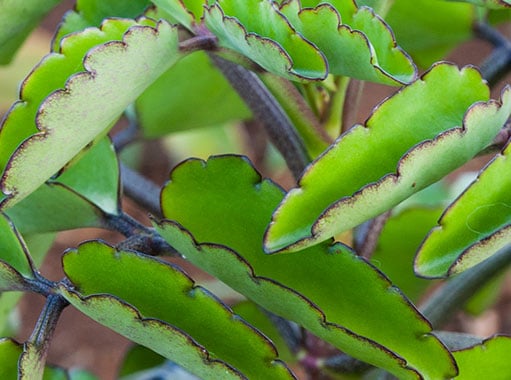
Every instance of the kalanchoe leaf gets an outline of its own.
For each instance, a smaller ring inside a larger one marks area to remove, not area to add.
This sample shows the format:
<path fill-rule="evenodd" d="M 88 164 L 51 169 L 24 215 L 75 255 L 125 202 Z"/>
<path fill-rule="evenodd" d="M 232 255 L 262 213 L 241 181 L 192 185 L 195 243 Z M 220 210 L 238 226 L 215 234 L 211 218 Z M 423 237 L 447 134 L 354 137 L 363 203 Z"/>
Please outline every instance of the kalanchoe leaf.
<path fill-rule="evenodd" d="M 511 165 L 509 157 L 511 153 L 511 145 L 508 144 L 502 153 L 496 155 L 493 159 L 480 173 L 478 177 L 444 212 L 439 221 L 439 225 L 432 229 L 420 247 L 415 262 L 416 273 L 425 277 L 441 277 L 461 272 L 483 261 L 511 242 L 511 196 L 507 190 L 511 184 L 511 179 L 505 173 L 509 172 Z"/>
<path fill-rule="evenodd" d="M 115 17 L 120 18 L 135 18 L 141 15 L 147 7 L 151 4 L 151 0 L 132 0 L 128 1 L 122 0 L 111 0 L 107 1 L 101 0 L 77 0 L 74 9 L 67 12 L 59 25 L 56 33 L 53 39 L 53 47 L 55 51 L 59 51 L 60 42 L 63 37 L 71 33 L 80 31 L 88 27 L 99 27 L 104 19 Z"/>
<path fill-rule="evenodd" d="M 160 355 L 149 349 L 143 346 L 135 345 L 128 350 L 125 355 L 123 361 L 121 368 L 120 368 L 117 376 L 120 380 L 125 376 L 129 376 L 134 374 L 163 364 L 166 359 Z"/>
<path fill-rule="evenodd" d="M 511 363 L 509 360 L 509 353 L 511 349 L 511 337 L 507 336 L 495 336 L 485 340 L 482 344 L 465 349 L 453 352 L 455 358 L 459 368 L 459 376 L 455 379 L 464 380 L 478 380 L 480 379 L 495 380 L 507 379 L 511 372 Z"/>
<path fill-rule="evenodd" d="M 45 58 L 22 85 L 21 102 L 17 103 L 6 117 L 0 133 L 0 166 L 6 168 L 1 181 L 2 192 L 7 196 L 3 203 L 4 208 L 14 205 L 33 191 L 59 170 L 89 143 L 105 133 L 127 106 L 131 103 L 155 80 L 179 59 L 177 29 L 162 21 L 155 24 L 147 19 L 139 22 L 127 20 L 106 20 L 102 26 L 102 30 L 92 28 L 65 38 L 62 43 L 62 54 L 52 54 Z M 59 73 L 58 78 L 48 81 L 48 70 Z M 80 70 L 82 59 L 85 72 Z M 63 85 L 67 78 L 65 89 L 60 89 Z M 63 64 L 64 74 L 59 70 Z M 39 164 L 44 160 L 44 165 Z"/>
<path fill-rule="evenodd" d="M 18 49 L 32 30 L 39 22 L 54 6 L 58 4 L 61 0 L 36 0 L 10 1 L 2 0 L 0 3 L 1 12 L 0 13 L 0 25 L 2 25 L 0 32 L 0 64 L 5 64 L 9 63 Z"/>
<path fill-rule="evenodd" d="M 364 125 L 357 125 L 344 134 L 322 155 L 307 168 L 299 181 L 299 187 L 291 190 L 276 210 L 266 235 L 265 244 L 267 252 L 296 251 L 330 238 L 386 211 L 421 189 L 437 181 L 472 158 L 490 143 L 504 124 L 511 111 L 511 89 L 507 88 L 503 93 L 501 103 L 491 100 L 487 102 L 489 90 L 478 71 L 469 66 L 461 70 L 450 64 L 442 63 L 436 65 L 419 79 L 379 105 Z"/>
<path fill-rule="evenodd" d="M 265 0 L 249 0 L 241 2 L 234 0 L 220 0 L 206 9 L 204 16 L 204 22 L 207 27 L 218 39 L 219 45 L 241 53 L 268 71 L 293 80 L 320 80 L 325 78 L 327 74 L 327 63 L 322 53 L 312 44 L 295 31 L 273 2 Z"/>
<path fill-rule="evenodd" d="M 485 7 L 491 9 L 500 9 L 511 8 L 511 1 L 507 0 L 445 0 L 448 1 L 457 1 L 471 3 L 476 5 Z"/>
<path fill-rule="evenodd" d="M 89 242 L 79 246 L 78 250 L 67 252 L 63 259 L 64 271 L 74 287 L 62 285 L 59 290 L 69 302 L 92 318 L 135 342 L 148 347 L 200 377 L 219 378 L 237 378 L 292 379 L 292 374 L 279 359 L 272 343 L 259 332 L 235 315 L 208 291 L 194 284 L 192 280 L 177 268 L 162 261 L 132 252 L 119 251 L 99 242 Z M 124 275 L 112 277 L 112 270 Z"/>
<path fill-rule="evenodd" d="M 5 268 L 7 277 L 12 279 L 22 275 L 31 278 L 34 276 L 31 259 L 26 246 L 17 230 L 9 219 L 5 214 L 0 213 L 0 263 L 6 264 L 18 274 L 16 274 L 10 270 L 5 266 L 2 267 L 2 272 Z"/>
<path fill-rule="evenodd" d="M 137 100 L 136 105 L 137 115 L 143 135 L 151 138 L 160 137 L 173 132 L 194 128 L 216 126 L 231 121 L 249 118 L 251 114 L 247 107 L 228 83 L 225 78 L 211 62 L 206 53 L 198 51 L 183 58 L 151 85 Z"/>
<path fill-rule="evenodd" d="M 404 51 L 397 46 L 391 31 L 381 18 L 375 15 L 371 9 L 364 7 L 353 14 L 343 14 L 342 9 L 337 9 L 331 4 L 316 1 L 312 3 L 322 3 L 315 8 L 301 8 L 299 0 L 292 0 L 284 4 L 280 9 L 297 31 L 314 44 L 323 52 L 328 60 L 329 72 L 333 74 L 353 77 L 358 79 L 394 85 L 398 85 L 412 81 L 416 76 L 416 68 Z"/>
<path fill-rule="evenodd" d="M 395 35 L 397 42 L 407 53 L 411 55 L 415 62 L 423 68 L 427 68 L 435 62 L 445 58 L 448 52 L 461 43 L 470 39 L 473 34 L 472 26 L 476 19 L 474 8 L 471 4 L 442 1 L 420 0 L 393 0 L 393 4 L 385 18 L 386 22 L 390 25 Z"/>
<path fill-rule="evenodd" d="M 202 7 L 207 3 L 212 3 L 212 0 L 152 0 L 153 3 L 171 16 L 169 21 L 176 22 L 186 27 L 188 30 L 193 31 L 202 16 L 204 8 Z"/>
<path fill-rule="evenodd" d="M 262 250 L 263 233 L 273 210 L 283 197 L 283 191 L 268 180 L 263 180 L 245 159 L 234 156 L 222 156 L 204 161 L 190 160 L 178 166 L 171 175 L 171 180 L 162 191 L 162 209 L 165 217 L 176 221 L 164 220 L 155 227 L 162 236 L 190 261 L 273 313 L 295 321 L 347 353 L 370 363 L 384 368 L 402 379 L 428 378 L 445 379 L 453 377 L 456 371 L 450 355 L 440 342 L 430 334 L 430 325 L 384 275 L 345 246 L 322 244 L 293 255 L 268 256 Z"/>

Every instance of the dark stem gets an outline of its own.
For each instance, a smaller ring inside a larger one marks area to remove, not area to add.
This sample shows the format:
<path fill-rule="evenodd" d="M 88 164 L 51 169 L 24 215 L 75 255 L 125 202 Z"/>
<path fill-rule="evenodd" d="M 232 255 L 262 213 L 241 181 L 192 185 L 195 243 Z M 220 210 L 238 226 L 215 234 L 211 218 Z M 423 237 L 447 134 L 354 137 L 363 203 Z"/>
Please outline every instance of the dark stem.
<path fill-rule="evenodd" d="M 290 120 L 273 96 L 258 77 L 253 73 L 240 66 L 215 55 L 211 54 L 210 57 L 252 111 L 254 117 L 262 123 L 271 141 L 280 152 L 284 158 L 288 166 L 296 179 L 298 179 L 310 160 L 307 153 L 303 142 L 296 132 Z"/>
<path fill-rule="evenodd" d="M 117 153 L 118 152 L 122 151 L 125 147 L 134 142 L 140 137 L 140 130 L 139 126 L 138 121 L 135 117 L 131 117 L 127 111 L 126 116 L 128 120 L 128 126 L 114 135 L 111 139 L 115 149 Z"/>
<path fill-rule="evenodd" d="M 190 53 L 197 50 L 203 50 L 208 51 L 216 49 L 217 45 L 217 38 L 213 34 L 206 30 L 201 34 L 183 41 L 179 45 L 179 51 L 182 53 Z"/>
<path fill-rule="evenodd" d="M 161 212 L 159 198 L 160 200 L 160 188 L 156 184 L 129 167 L 121 163 L 120 165 L 121 177 L 124 194 L 155 216 L 161 217 Z"/>
<path fill-rule="evenodd" d="M 474 294 L 478 290 L 494 277 L 506 269 L 511 263 L 511 247 L 506 247 L 473 268 L 469 269 L 453 278 L 435 292 L 420 308 L 421 312 L 430 322 L 434 328 L 438 328 L 450 320 L 452 315 L 464 305 Z"/>
<path fill-rule="evenodd" d="M 303 340 L 303 332 L 300 327 L 294 323 L 272 313 L 267 311 L 265 311 L 267 315 L 272 322 L 279 331 L 284 340 L 291 351 L 291 352 L 296 354 L 300 348 Z"/>
<path fill-rule="evenodd" d="M 477 23 L 474 27 L 476 34 L 481 38 L 488 41 L 493 44 L 495 48 L 490 55 L 483 62 L 480 66 L 480 69 L 483 77 L 492 85 L 496 84 L 511 68 L 511 42 L 507 39 L 499 32 L 497 30 L 486 24 Z"/>
<path fill-rule="evenodd" d="M 38 358 L 38 362 L 43 366 L 48 353 L 48 349 L 56 327 L 59 318 L 63 310 L 69 303 L 61 296 L 57 294 L 53 294 L 48 297 L 32 333 L 26 344 L 25 349 L 26 350 L 28 345 L 36 350 Z M 20 368 L 22 368 L 22 364 L 26 355 L 26 351 L 20 357 Z M 24 375 L 29 376 L 32 374 L 21 374 L 23 379 Z"/>
<path fill-rule="evenodd" d="M 377 245 L 381 233 L 385 225 L 391 214 L 390 210 L 364 223 L 356 228 L 354 232 L 354 241 L 355 249 L 359 256 L 369 259 L 372 255 Z"/>
<path fill-rule="evenodd" d="M 111 230 L 116 231 L 127 237 L 133 236 L 142 232 L 147 233 L 151 233 L 152 229 L 148 227 L 139 222 L 127 214 L 122 212 L 117 215 L 111 214 L 107 214 L 104 219 L 103 222 L 104 227 Z"/>

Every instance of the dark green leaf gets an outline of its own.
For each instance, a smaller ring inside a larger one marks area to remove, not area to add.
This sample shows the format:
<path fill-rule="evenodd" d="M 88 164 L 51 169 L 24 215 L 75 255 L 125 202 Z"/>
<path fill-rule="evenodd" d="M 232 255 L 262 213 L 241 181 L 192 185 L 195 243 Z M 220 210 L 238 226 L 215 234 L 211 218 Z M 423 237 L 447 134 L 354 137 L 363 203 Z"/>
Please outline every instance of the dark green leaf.
<path fill-rule="evenodd" d="M 347 353 L 370 363 L 384 368 L 403 379 L 412 379 L 421 374 L 427 378 L 444 379 L 456 374 L 449 354 L 438 340 L 430 334 L 431 327 L 395 286 L 379 271 L 341 244 L 330 245 L 322 244 L 292 255 L 265 255 L 262 249 L 263 234 L 273 210 L 283 197 L 282 190 L 268 180 L 263 180 L 243 158 L 232 156 L 210 158 L 207 163 L 199 160 L 189 160 L 176 168 L 162 194 L 162 209 L 165 217 L 179 222 L 164 221 L 156 226 L 164 238 L 190 261 L 268 310 L 300 324 Z"/>

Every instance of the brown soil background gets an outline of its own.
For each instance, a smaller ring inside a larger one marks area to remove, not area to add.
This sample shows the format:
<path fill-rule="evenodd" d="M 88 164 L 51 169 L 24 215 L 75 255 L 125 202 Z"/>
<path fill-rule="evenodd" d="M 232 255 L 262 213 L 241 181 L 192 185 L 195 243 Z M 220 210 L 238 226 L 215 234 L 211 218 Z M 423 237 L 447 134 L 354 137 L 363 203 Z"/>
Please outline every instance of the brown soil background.
<path fill-rule="evenodd" d="M 93 321 L 70 307 L 64 311 L 57 327 L 48 358 L 49 362 L 67 368 L 77 367 L 89 370 L 104 380 L 114 379 L 125 351 L 130 345 L 129 341 L 117 334 Z M 511 333 L 511 282 L 508 277 L 507 284 L 503 290 L 501 299 L 497 305 L 476 319 L 460 313 L 452 324 L 453 328 L 484 336 L 499 332 Z M 99 238 L 112 243 L 118 242 L 122 237 L 117 234 L 95 229 L 61 232 L 41 268 L 42 273 L 50 279 L 59 281 L 63 276 L 60 259 L 62 254 L 66 249 L 76 247 L 81 241 Z M 27 294 L 23 298 L 19 308 L 21 319 L 21 328 L 17 340 L 22 341 L 27 339 L 45 302 L 42 296 Z M 460 64 L 477 63 L 491 50 L 488 45 L 479 40 L 460 47 L 448 59 Z M 72 7 L 73 2 L 68 0 L 57 7 L 34 33 L 33 38 L 38 38 L 49 46 L 49 39 L 64 12 Z M 146 149 L 144 174 L 160 184 L 164 183 L 171 166 L 169 162 L 158 160 L 159 164 L 154 165 L 154 144 Z M 391 93 L 393 89 L 368 84 L 365 89 L 364 103 L 358 116 L 358 121 L 363 121 L 375 104 Z M 126 210 L 140 220 L 146 220 L 146 213 L 140 210 L 129 201 L 125 201 Z M 460 170 L 475 170 L 485 163 L 486 157 L 470 164 Z M 498 96 L 502 84 L 494 90 L 494 97 Z"/>

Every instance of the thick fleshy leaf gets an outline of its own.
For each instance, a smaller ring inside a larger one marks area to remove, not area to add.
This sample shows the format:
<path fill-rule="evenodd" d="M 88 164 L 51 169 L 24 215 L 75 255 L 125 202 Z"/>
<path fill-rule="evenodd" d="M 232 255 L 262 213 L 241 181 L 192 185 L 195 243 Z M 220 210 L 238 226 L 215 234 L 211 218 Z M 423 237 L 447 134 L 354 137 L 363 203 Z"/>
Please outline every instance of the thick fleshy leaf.
<path fill-rule="evenodd" d="M 391 279 L 393 283 L 401 289 L 405 295 L 415 302 L 423 295 L 424 290 L 432 284 L 433 282 L 418 278 L 414 275 L 413 262 L 415 254 L 424 236 L 427 232 L 437 221 L 442 209 L 438 207 L 434 208 L 411 208 L 391 217 L 385 224 L 378 241 L 375 251 L 371 258 L 371 262 Z"/>
<path fill-rule="evenodd" d="M 31 259 L 26 246 L 18 232 L 10 220 L 2 213 L 0 213 L 0 262 L 7 264 L 20 274 L 27 277 L 31 278 L 34 276 Z"/>
<path fill-rule="evenodd" d="M 183 58 L 164 74 L 143 93 L 136 103 L 137 114 L 144 136 L 152 138 L 163 136 L 169 133 L 193 128 L 215 126 L 234 120 L 248 119 L 251 113 L 237 94 L 228 83 L 223 75 L 212 65 L 206 53 L 198 51 Z"/>
<path fill-rule="evenodd" d="M 495 336 L 484 341 L 482 344 L 462 350 L 453 352 L 455 358 L 459 368 L 459 376 L 455 379 L 464 380 L 477 380 L 481 379 L 494 380 L 501 380 L 508 379 L 511 373 L 511 363 L 509 359 L 509 353 L 511 349 L 511 337 L 507 336 Z"/>
<path fill-rule="evenodd" d="M 0 133 L 0 159 L 8 160 L 2 179 L 2 190 L 6 197 L 3 207 L 12 206 L 28 195 L 59 170 L 89 143 L 105 133 L 127 106 L 131 103 L 153 82 L 179 59 L 177 29 L 162 21 L 155 24 L 148 20 L 138 22 L 118 19 L 104 21 L 102 29 L 90 28 L 62 40 L 62 54 L 52 54 L 46 57 L 38 67 L 23 83 L 21 97 L 24 102 L 18 102 L 6 117 Z M 65 69 L 63 75 L 59 69 L 62 64 Z M 56 73 L 57 79 L 47 80 Z M 21 133 L 15 129 L 25 128 Z M 48 70 L 53 74 L 47 76 Z"/>
<path fill-rule="evenodd" d="M 101 0 L 77 0 L 74 9 L 67 12 L 59 26 L 53 41 L 54 50 L 58 52 L 61 39 L 66 35 L 71 33 L 80 31 L 88 27 L 99 27 L 105 19 L 114 17 L 121 18 L 135 18 L 143 14 L 144 10 L 151 4 L 151 0 L 132 0 L 128 1 L 122 0 L 111 0 L 107 1 Z"/>
<path fill-rule="evenodd" d="M 386 369 L 402 379 L 415 379 L 421 374 L 427 378 L 443 379 L 452 377 L 456 372 L 448 352 L 434 336 L 430 335 L 431 327 L 402 294 L 384 275 L 343 245 L 318 245 L 295 255 L 265 255 L 262 249 L 263 234 L 272 212 L 283 196 L 282 190 L 268 180 L 263 180 L 245 159 L 234 156 L 210 158 L 207 163 L 199 160 L 189 160 L 176 168 L 162 193 L 162 209 L 165 217 L 177 221 L 164 220 L 156 226 L 161 235 L 190 261 L 268 310 L 300 324 L 322 338 L 355 357 Z"/>
<path fill-rule="evenodd" d="M 17 50 L 32 30 L 40 21 L 54 6 L 58 4 L 61 0 L 26 0 L 22 1 L 0 0 L 0 25 L 2 26 L 0 30 L 0 64 L 6 64 L 10 62 Z"/>
<path fill-rule="evenodd" d="M 346 22 L 340 8 L 336 9 L 333 5 L 316 0 L 314 5 L 322 3 L 315 8 L 302 8 L 299 1 L 293 0 L 284 4 L 280 9 L 297 31 L 314 44 L 324 53 L 328 61 L 330 73 L 375 82 L 394 85 L 411 82 L 416 76 L 416 70 L 414 65 L 406 54 L 398 47 L 388 26 L 368 8 L 362 8 L 352 15 L 346 15 Z M 313 5 L 303 3 L 303 7 Z"/>
<path fill-rule="evenodd" d="M 445 58 L 448 52 L 461 43 L 470 39 L 473 34 L 472 26 L 475 19 L 475 10 L 471 4 L 441 1 L 421 0 L 393 0 L 393 4 L 385 18 L 386 22 L 390 25 L 395 35 L 398 44 L 413 57 L 414 61 L 422 67 L 426 68 L 435 62 Z"/>
<path fill-rule="evenodd" d="M 505 175 L 511 168 L 511 145 L 508 145 L 502 153 L 495 156 L 493 160 L 483 169 L 477 178 L 444 212 L 439 221 L 439 225 L 432 229 L 419 249 L 415 262 L 415 269 L 418 274 L 425 277 L 441 277 L 461 272 L 481 262 L 511 242 L 511 227 L 510 223 L 511 213 L 511 197 L 508 190 L 511 185 L 510 177 Z"/>
<path fill-rule="evenodd" d="M 204 23 L 218 39 L 219 45 L 236 51 L 251 59 L 265 69 L 269 71 L 292 80 L 320 80 L 325 78 L 327 74 L 327 63 L 322 53 L 312 44 L 295 31 L 273 2 L 265 0 L 248 0 L 243 2 L 234 0 L 220 0 L 206 9 L 204 16 Z"/>
<path fill-rule="evenodd" d="M 70 251 L 63 258 L 64 271 L 75 288 L 60 287 L 60 291 L 75 307 L 99 322 L 139 344 L 146 346 L 182 366 L 194 374 L 211 378 L 236 378 L 245 376 L 249 378 L 291 379 L 292 375 L 282 362 L 277 359 L 275 348 L 263 335 L 234 314 L 210 293 L 202 287 L 194 285 L 193 281 L 177 268 L 161 261 L 131 252 L 117 251 L 113 248 L 98 242 L 90 242 L 81 245 L 77 251 Z M 120 275 L 112 276 L 113 269 Z"/>
<path fill-rule="evenodd" d="M 268 252 L 287 251 L 296 251 L 325 240 L 380 214 L 398 204 L 414 193 L 437 181 L 472 158 L 490 143 L 504 124 L 511 111 L 511 88 L 503 91 L 501 103 L 488 99 L 488 88 L 477 70 L 469 66 L 461 70 L 450 64 L 442 63 L 435 66 L 419 79 L 379 105 L 364 125 L 356 125 L 343 135 L 322 155 L 305 169 L 297 188 L 291 190 L 275 212 L 266 234 L 265 247 Z"/>
<path fill-rule="evenodd" d="M 446 0 L 449 1 L 458 1 L 470 3 L 480 6 L 483 6 L 490 9 L 499 9 L 510 8 L 511 6 L 511 1 L 507 0 Z"/>

